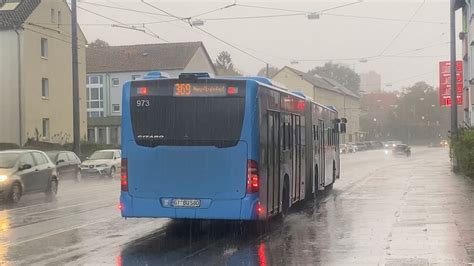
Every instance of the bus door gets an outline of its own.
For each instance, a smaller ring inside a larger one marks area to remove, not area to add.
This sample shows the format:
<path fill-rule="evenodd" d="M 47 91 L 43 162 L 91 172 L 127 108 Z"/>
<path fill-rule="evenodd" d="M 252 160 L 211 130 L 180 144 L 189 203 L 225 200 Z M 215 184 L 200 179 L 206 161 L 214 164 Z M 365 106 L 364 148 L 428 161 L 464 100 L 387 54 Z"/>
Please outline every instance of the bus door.
<path fill-rule="evenodd" d="M 280 192 L 281 182 L 280 173 L 281 167 L 280 162 L 281 162 L 280 131 L 280 113 L 271 111 L 268 111 L 267 132 L 267 144 L 268 149 L 267 156 L 268 167 L 267 172 L 267 212 L 270 214 L 277 212 L 279 212 L 280 204 Z"/>
<path fill-rule="evenodd" d="M 281 169 L 280 176 L 281 182 L 283 182 L 282 179 L 285 175 L 289 175 L 290 189 L 290 198 L 293 203 L 293 188 L 294 184 L 293 181 L 294 175 L 293 173 L 295 156 L 294 151 L 294 122 L 293 115 L 289 114 L 282 113 L 281 116 L 282 127 L 281 142 L 281 161 L 280 165 Z M 283 183 L 281 183 L 280 190 L 281 194 L 283 189 Z"/>
<path fill-rule="evenodd" d="M 291 175 L 292 193 L 291 198 L 293 202 L 297 201 L 301 199 L 301 173 L 302 167 L 301 161 L 302 157 L 301 136 L 302 133 L 301 128 L 301 116 L 292 114 L 291 117 L 291 136 L 290 140 L 291 146 L 291 162 L 292 168 Z"/>
<path fill-rule="evenodd" d="M 318 142 L 319 148 L 319 161 L 318 165 L 319 169 L 319 176 L 318 174 L 319 179 L 319 183 L 320 187 L 324 187 L 325 178 L 326 174 L 325 167 L 326 167 L 325 140 L 325 126 L 324 121 L 320 120 L 318 122 L 318 126 L 319 144 Z"/>

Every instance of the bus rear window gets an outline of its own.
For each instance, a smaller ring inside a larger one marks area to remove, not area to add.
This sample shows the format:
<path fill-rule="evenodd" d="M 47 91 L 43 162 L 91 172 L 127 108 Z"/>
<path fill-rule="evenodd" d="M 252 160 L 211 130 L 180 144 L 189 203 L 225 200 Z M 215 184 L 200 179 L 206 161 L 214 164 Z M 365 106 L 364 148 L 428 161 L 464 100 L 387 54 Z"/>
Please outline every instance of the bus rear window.
<path fill-rule="evenodd" d="M 153 147 L 161 145 L 172 146 L 205 146 L 228 147 L 235 146 L 240 139 L 243 123 L 245 104 L 245 98 L 242 92 L 235 96 L 225 96 L 220 92 L 210 96 L 203 95 L 184 97 L 177 96 L 172 92 L 167 93 L 165 88 L 159 93 L 153 93 L 154 89 L 151 89 L 151 93 L 144 95 L 131 95 L 131 112 L 132 124 L 135 140 L 138 145 Z M 169 84 L 168 89 L 174 90 L 175 85 Z"/>

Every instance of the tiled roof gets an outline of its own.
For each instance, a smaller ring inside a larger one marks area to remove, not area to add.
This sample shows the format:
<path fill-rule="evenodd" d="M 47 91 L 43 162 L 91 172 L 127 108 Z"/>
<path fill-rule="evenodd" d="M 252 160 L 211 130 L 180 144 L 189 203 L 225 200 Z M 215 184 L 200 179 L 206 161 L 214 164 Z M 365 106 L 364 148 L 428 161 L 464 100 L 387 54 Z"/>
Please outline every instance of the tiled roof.
<path fill-rule="evenodd" d="M 353 92 L 334 80 L 329 78 L 323 77 L 317 74 L 313 75 L 306 73 L 290 67 L 286 66 L 284 67 L 288 69 L 295 73 L 314 86 L 319 88 L 324 89 L 341 94 L 343 94 L 356 98 L 360 98 L 360 96 Z"/>
<path fill-rule="evenodd" d="M 86 59 L 87 65 L 86 69 L 87 73 L 132 72 L 148 71 L 157 70 L 175 70 L 184 69 L 188 64 L 200 47 L 202 47 L 208 58 L 211 65 L 213 65 L 202 42 L 187 42 L 185 43 L 146 44 L 121 46 L 114 46 L 99 48 L 87 48 L 86 53 Z"/>
<path fill-rule="evenodd" d="M 12 29 L 16 27 L 20 27 L 26 20 L 40 3 L 42 0 L 0 0 L 0 29 Z M 12 4 L 20 2 L 14 9 L 5 9 L 9 4 L 14 5 Z"/>
<path fill-rule="evenodd" d="M 338 82 L 332 79 L 324 77 L 321 77 L 324 79 L 329 83 L 331 84 L 340 91 L 344 94 L 348 96 L 351 96 L 355 98 L 360 98 L 360 95 L 359 95 L 351 90 L 347 88 Z"/>

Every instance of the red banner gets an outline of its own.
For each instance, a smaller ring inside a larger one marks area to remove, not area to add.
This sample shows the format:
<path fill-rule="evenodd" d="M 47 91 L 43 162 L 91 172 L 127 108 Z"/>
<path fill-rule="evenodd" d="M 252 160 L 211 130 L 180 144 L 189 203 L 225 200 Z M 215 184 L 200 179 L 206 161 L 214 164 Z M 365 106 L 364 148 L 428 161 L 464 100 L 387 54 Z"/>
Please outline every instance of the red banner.
<path fill-rule="evenodd" d="M 451 61 L 441 61 L 439 64 L 439 97 L 441 106 L 451 106 Z M 458 105 L 463 105 L 463 61 L 456 61 L 456 74 L 457 102 Z"/>

